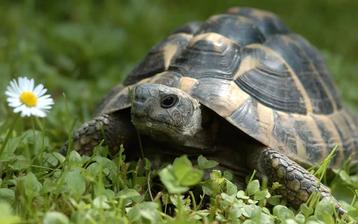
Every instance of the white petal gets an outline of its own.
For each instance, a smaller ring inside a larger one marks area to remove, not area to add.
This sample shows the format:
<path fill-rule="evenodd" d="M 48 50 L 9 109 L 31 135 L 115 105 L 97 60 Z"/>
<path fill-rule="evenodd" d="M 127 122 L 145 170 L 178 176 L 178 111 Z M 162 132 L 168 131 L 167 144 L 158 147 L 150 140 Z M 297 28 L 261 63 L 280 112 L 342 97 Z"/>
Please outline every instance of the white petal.
<path fill-rule="evenodd" d="M 26 109 L 20 111 L 20 115 L 23 117 L 26 117 L 27 115 Z"/>
<path fill-rule="evenodd" d="M 43 111 L 37 108 L 32 108 L 32 114 L 39 117 L 46 117 L 46 113 Z"/>
<path fill-rule="evenodd" d="M 14 108 L 19 110 L 15 111 L 14 109 L 14 112 L 21 112 L 21 116 L 23 117 L 31 115 L 30 114 L 30 109 L 23 105 L 17 108 Z"/>
<path fill-rule="evenodd" d="M 21 106 L 14 108 L 13 112 L 14 111 L 16 113 L 17 113 L 24 110 L 26 107 L 25 105 L 21 105 Z"/>
<path fill-rule="evenodd" d="M 28 90 L 32 92 L 34 91 L 34 79 L 30 79 L 28 83 Z"/>
<path fill-rule="evenodd" d="M 19 77 L 18 79 L 19 87 L 22 93 L 22 91 L 31 91 L 29 90 L 30 84 L 30 80 L 26 77 Z"/>
<path fill-rule="evenodd" d="M 24 90 L 27 91 L 33 91 L 29 88 L 31 87 L 31 82 L 26 76 L 24 79 Z"/>
<path fill-rule="evenodd" d="M 52 98 L 48 98 L 42 99 L 44 98 L 39 98 L 38 100 L 38 104 L 43 105 L 53 105 L 54 103 L 53 99 Z"/>
<path fill-rule="evenodd" d="M 13 94 L 18 94 L 16 95 L 20 94 L 21 91 L 19 87 L 17 82 L 14 80 L 12 80 L 9 85 L 8 87 L 7 85 L 7 91 Z"/>
<path fill-rule="evenodd" d="M 18 97 L 8 97 L 7 100 L 7 102 L 11 102 L 20 101 Z"/>
<path fill-rule="evenodd" d="M 24 91 L 29 91 L 29 84 L 30 80 L 26 77 L 24 77 L 22 78 L 23 82 L 23 87 L 22 87 Z"/>
<path fill-rule="evenodd" d="M 36 108 L 48 110 L 52 108 L 52 106 L 50 105 L 38 105 L 38 107 Z"/>
<path fill-rule="evenodd" d="M 48 106 L 45 107 L 37 108 L 43 111 L 47 112 L 52 108 L 50 107 L 46 107 Z"/>
<path fill-rule="evenodd" d="M 11 81 L 10 81 L 9 85 L 8 85 L 6 90 L 10 92 L 15 92 L 16 91 L 17 83 L 13 80 Z"/>
<path fill-rule="evenodd" d="M 7 90 L 5 93 L 6 96 L 16 98 L 14 97 L 19 97 L 19 94 L 16 93 L 12 91 Z"/>
<path fill-rule="evenodd" d="M 52 101 L 52 97 L 48 94 L 46 95 L 41 96 L 40 95 L 39 100 L 42 99 L 40 100 L 45 99 L 51 99 Z"/>
<path fill-rule="evenodd" d="M 20 88 L 18 80 L 12 80 L 10 84 L 11 84 L 11 87 L 15 90 L 20 90 Z"/>
<path fill-rule="evenodd" d="M 37 85 L 33 91 L 35 95 L 39 97 L 43 95 L 47 91 L 42 84 L 38 84 L 40 85 Z"/>
<path fill-rule="evenodd" d="M 18 107 L 22 105 L 21 103 L 9 103 L 9 106 L 14 108 Z"/>
<path fill-rule="evenodd" d="M 18 78 L 18 83 L 19 89 L 20 91 L 24 91 L 26 88 L 26 82 L 25 78 L 21 77 Z"/>
<path fill-rule="evenodd" d="M 42 105 L 40 106 L 45 105 L 53 105 L 54 103 L 53 99 L 52 98 L 42 99 L 44 98 L 39 98 L 38 101 L 38 105 Z"/>
<path fill-rule="evenodd" d="M 39 94 L 39 96 L 44 96 L 42 95 L 46 94 L 47 90 L 45 87 Z"/>
<path fill-rule="evenodd" d="M 51 95 L 47 94 L 45 95 L 44 95 L 38 98 L 44 99 L 45 98 L 51 98 Z"/>
<path fill-rule="evenodd" d="M 25 116 L 31 116 L 31 108 L 28 108 L 28 107 L 24 110 Z"/>
<path fill-rule="evenodd" d="M 9 101 L 8 100 L 8 105 L 11 107 L 17 107 L 22 105 L 22 103 L 17 99 Z"/>

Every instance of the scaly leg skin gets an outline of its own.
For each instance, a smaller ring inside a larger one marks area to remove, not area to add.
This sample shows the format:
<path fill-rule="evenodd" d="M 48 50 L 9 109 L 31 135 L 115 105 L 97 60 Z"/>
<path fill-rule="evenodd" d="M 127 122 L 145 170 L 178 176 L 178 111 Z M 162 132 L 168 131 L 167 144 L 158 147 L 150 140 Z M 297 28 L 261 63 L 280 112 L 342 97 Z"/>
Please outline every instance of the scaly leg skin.
<path fill-rule="evenodd" d="M 282 185 L 279 190 L 280 194 L 287 199 L 288 202 L 296 208 L 307 201 L 310 195 L 314 192 L 318 192 L 322 198 L 330 198 L 336 201 L 336 208 L 339 214 L 344 214 L 345 210 L 340 205 L 331 194 L 329 188 L 324 185 L 312 174 L 298 164 L 276 150 L 275 150 L 269 148 L 258 150 L 251 154 L 251 161 L 255 161 L 254 168 L 258 171 L 258 175 L 262 178 L 268 178 L 270 183 L 277 182 Z"/>
<path fill-rule="evenodd" d="M 74 133 L 73 138 L 72 144 L 73 148 L 81 154 L 85 154 L 88 155 L 92 154 L 93 148 L 101 143 L 108 146 L 111 151 L 111 154 L 114 155 L 122 143 L 125 146 L 131 147 L 136 141 L 136 132 L 128 117 L 126 113 L 117 112 L 112 114 L 102 114 L 96 117 L 92 120 L 85 123 Z M 67 142 L 61 150 L 65 154 L 69 146 Z"/>

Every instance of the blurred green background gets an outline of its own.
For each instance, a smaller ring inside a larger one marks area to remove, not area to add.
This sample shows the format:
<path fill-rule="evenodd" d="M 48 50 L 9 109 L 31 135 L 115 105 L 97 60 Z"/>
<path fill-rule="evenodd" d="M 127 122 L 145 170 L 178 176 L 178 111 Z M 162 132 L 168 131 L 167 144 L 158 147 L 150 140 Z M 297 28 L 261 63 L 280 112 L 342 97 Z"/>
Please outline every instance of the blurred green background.
<path fill-rule="evenodd" d="M 33 0 L 0 0 L 0 143 L 9 141 L 4 149 L 7 162 L 0 161 L 0 168 L 5 174 L 0 175 L 0 187 L 6 190 L 17 212 L 24 218 L 32 217 L 34 223 L 40 223 L 44 212 L 57 206 L 59 210 L 65 212 L 73 197 L 65 196 L 66 189 L 57 181 L 73 172 L 66 169 L 58 169 L 63 173 L 60 179 L 57 173 L 47 172 L 68 163 L 58 159 L 49 160 L 60 148 L 76 126 L 91 118 L 97 104 L 109 89 L 121 81 L 125 76 L 144 56 L 149 49 L 178 27 L 192 20 L 204 20 L 214 14 L 218 14 L 233 6 L 248 6 L 269 10 L 279 15 L 289 28 L 305 37 L 322 52 L 334 80 L 347 106 L 358 112 L 358 0 L 300 0 L 296 1 L 278 0 L 205 0 L 185 1 L 163 0 L 138 0 L 128 1 L 106 0 L 63 0 L 59 1 Z M 43 83 L 55 100 L 55 104 L 48 117 L 37 124 L 42 132 L 37 131 L 33 120 L 26 118 L 15 123 L 15 117 L 7 104 L 4 92 L 10 80 L 21 76 L 27 76 L 35 79 L 35 83 Z M 345 199 L 349 204 L 352 199 L 352 190 L 344 185 L 356 186 L 357 178 L 344 173 L 330 186 L 339 199 Z M 24 200 L 27 189 L 32 192 L 36 185 L 28 184 L 21 188 L 22 175 L 30 174 L 37 186 L 42 185 L 44 190 L 38 195 L 41 200 L 33 201 L 32 196 Z M 76 189 L 77 182 L 91 187 L 95 179 L 81 180 L 83 173 L 77 172 L 77 176 L 70 181 Z M 84 195 L 87 199 L 99 195 L 100 191 L 93 194 L 92 190 L 102 187 L 103 182 L 95 182 L 93 189 Z M 16 123 L 14 131 L 7 132 Z M 81 222 L 83 215 L 79 215 Z"/>
<path fill-rule="evenodd" d="M 270 0 L 212 1 L 206 0 L 186 1 L 150 0 L 117 1 L 113 0 L 93 1 L 68 0 L 56 1 L 21 1 L 3 0 L 0 4 L 0 90 L 2 94 L 10 79 L 23 75 L 35 78 L 37 83 L 43 82 L 55 99 L 56 104 L 49 117 L 52 126 L 63 134 L 67 133 L 74 120 L 82 121 L 90 118 L 96 104 L 110 88 L 121 80 L 145 54 L 151 47 L 179 26 L 193 20 L 204 20 L 211 15 L 219 13 L 232 6 L 251 6 L 275 12 L 294 31 L 302 35 L 320 49 L 324 56 L 341 93 L 345 101 L 351 108 L 358 109 L 358 59 L 358 31 L 357 27 L 358 15 L 358 0 L 308 0 L 292 1 Z M 0 93 L 0 115 L 2 120 L 11 113 L 6 104 L 5 96 Z"/>

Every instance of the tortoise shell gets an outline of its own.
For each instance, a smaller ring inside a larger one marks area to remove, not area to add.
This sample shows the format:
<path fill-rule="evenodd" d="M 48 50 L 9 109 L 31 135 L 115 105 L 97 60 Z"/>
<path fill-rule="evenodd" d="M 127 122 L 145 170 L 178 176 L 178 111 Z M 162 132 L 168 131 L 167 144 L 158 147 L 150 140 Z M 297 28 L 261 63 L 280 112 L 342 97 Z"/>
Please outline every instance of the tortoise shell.
<path fill-rule="evenodd" d="M 188 93 L 242 131 L 269 147 L 279 150 L 298 163 L 309 165 L 316 164 L 324 159 L 337 144 L 338 149 L 331 165 L 337 167 L 350 157 L 355 165 L 357 163 L 358 135 L 358 123 L 348 111 L 342 107 L 341 100 L 328 73 L 327 69 L 318 51 L 303 37 L 290 31 L 277 16 L 269 12 L 248 8 L 233 8 L 222 14 L 213 16 L 203 23 L 197 22 L 190 23 L 180 28 L 150 50 L 146 56 L 130 73 L 124 83 L 114 88 L 107 96 L 99 108 L 99 113 L 109 113 L 130 107 L 130 89 L 141 83 L 156 83 L 178 88 Z"/>

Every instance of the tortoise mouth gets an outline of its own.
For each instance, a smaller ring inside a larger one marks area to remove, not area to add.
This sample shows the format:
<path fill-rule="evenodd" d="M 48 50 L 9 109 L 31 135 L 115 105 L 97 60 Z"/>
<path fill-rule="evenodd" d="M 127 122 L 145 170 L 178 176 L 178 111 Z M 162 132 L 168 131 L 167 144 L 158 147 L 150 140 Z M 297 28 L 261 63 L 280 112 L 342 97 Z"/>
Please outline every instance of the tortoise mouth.
<path fill-rule="evenodd" d="M 183 133 L 182 132 L 179 127 L 174 127 L 169 123 L 164 121 L 151 118 L 145 115 L 137 114 L 131 114 L 131 120 L 133 124 L 140 133 L 155 137 L 157 137 L 160 139 L 167 138 L 171 136 L 179 136 Z"/>
<path fill-rule="evenodd" d="M 136 126 L 141 126 L 145 125 L 146 127 L 151 128 L 153 127 L 153 124 L 157 124 L 161 126 L 163 126 L 163 125 L 170 129 L 170 127 L 173 125 L 169 123 L 162 120 L 160 120 L 154 119 L 143 114 L 144 115 L 140 114 L 132 113 L 131 115 L 132 123 Z M 174 128 L 173 129 L 174 131 Z"/>
<path fill-rule="evenodd" d="M 144 103 L 133 100 L 131 110 L 131 120 L 135 127 L 140 131 L 146 133 L 154 134 L 162 136 L 167 136 L 165 135 L 178 137 L 183 135 L 185 126 L 182 124 L 178 124 L 172 120 L 167 119 L 167 114 L 160 114 L 155 116 L 151 116 L 151 110 L 149 106 Z M 178 102 L 169 102 L 173 104 Z"/>
<path fill-rule="evenodd" d="M 150 137 L 154 140 L 163 144 L 166 144 L 164 148 L 160 152 L 165 154 L 172 155 L 181 155 L 184 153 L 190 155 L 197 155 L 209 153 L 216 152 L 216 147 L 211 144 L 209 144 L 207 138 L 203 138 L 202 133 L 197 133 L 197 135 L 191 136 L 187 136 L 183 134 L 184 131 L 162 121 L 157 120 L 146 117 L 148 116 L 138 115 L 132 114 L 132 122 L 136 128 L 139 132 L 139 133 Z"/>

